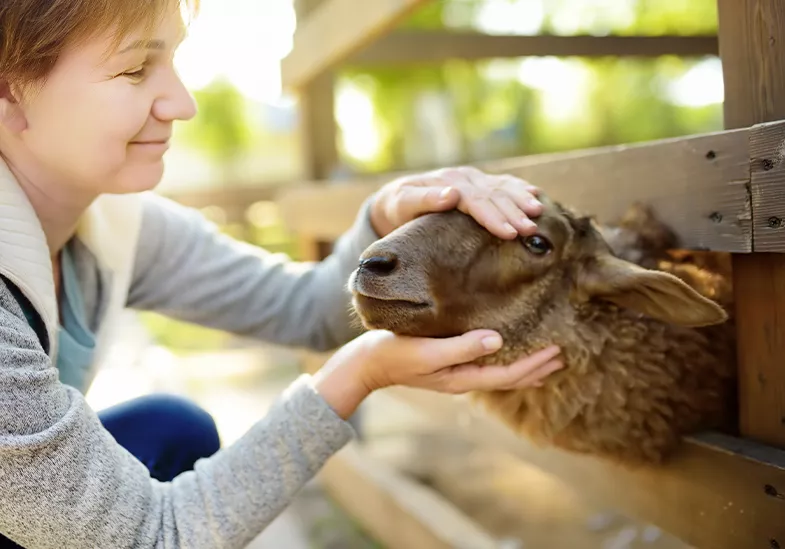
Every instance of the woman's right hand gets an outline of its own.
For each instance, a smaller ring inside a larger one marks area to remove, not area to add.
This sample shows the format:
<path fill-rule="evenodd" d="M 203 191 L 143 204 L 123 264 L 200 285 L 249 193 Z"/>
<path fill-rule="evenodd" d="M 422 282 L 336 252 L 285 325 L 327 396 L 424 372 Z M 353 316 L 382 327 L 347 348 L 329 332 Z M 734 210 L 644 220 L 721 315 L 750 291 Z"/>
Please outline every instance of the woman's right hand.
<path fill-rule="evenodd" d="M 375 330 L 366 332 L 338 350 L 315 376 L 316 389 L 342 418 L 347 419 L 365 398 L 373 391 L 393 385 L 402 385 L 455 394 L 478 390 L 518 389 L 540 385 L 543 378 L 564 366 L 558 358 L 559 348 L 553 346 L 524 357 L 509 365 L 494 365 L 482 366 L 472 363 L 480 357 L 494 353 L 502 346 L 502 340 L 498 333 L 488 330 L 474 330 L 459 336 L 448 338 L 427 338 L 400 336 L 387 331 Z"/>

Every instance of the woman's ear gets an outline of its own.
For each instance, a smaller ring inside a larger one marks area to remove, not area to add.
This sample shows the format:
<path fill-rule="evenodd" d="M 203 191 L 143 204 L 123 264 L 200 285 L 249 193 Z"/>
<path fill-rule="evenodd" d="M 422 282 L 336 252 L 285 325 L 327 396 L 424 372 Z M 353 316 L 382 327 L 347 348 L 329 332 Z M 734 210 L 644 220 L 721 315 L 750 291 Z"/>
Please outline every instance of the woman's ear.
<path fill-rule="evenodd" d="M 0 79 L 0 124 L 13 133 L 19 133 L 23 131 L 27 128 L 27 121 L 20 103 L 13 91 L 11 86 L 7 80 Z"/>

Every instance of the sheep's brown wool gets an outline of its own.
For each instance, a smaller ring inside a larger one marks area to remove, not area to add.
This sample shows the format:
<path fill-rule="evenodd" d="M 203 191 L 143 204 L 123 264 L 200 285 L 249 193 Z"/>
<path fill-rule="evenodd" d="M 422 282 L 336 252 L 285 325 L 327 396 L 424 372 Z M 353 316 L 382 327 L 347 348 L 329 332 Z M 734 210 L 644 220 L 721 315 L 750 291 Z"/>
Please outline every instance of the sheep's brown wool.
<path fill-rule="evenodd" d="M 536 236 L 502 241 L 458 210 L 421 216 L 368 247 L 350 281 L 356 312 L 366 328 L 385 329 L 406 335 L 445 337 L 478 328 L 496 329 L 504 336 L 505 346 L 483 363 L 505 364 L 553 343 L 560 345 L 566 368 L 549 376 L 541 388 L 473 393 L 474 397 L 515 430 L 535 442 L 609 459 L 628 465 L 659 463 L 669 457 L 684 435 L 705 429 L 726 427 L 733 418 L 735 387 L 735 349 L 728 264 L 710 255 L 671 253 L 677 239 L 647 208 L 634 204 L 616 227 L 600 227 L 541 196 L 546 209 L 537 221 L 539 230 Z"/>

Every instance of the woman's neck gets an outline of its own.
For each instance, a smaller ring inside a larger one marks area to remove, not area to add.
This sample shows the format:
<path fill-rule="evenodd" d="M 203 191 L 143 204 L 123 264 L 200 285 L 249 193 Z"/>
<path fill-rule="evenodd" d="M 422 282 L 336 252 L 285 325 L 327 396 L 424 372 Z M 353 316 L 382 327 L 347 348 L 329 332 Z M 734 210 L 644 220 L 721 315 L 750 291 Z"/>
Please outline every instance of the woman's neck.
<path fill-rule="evenodd" d="M 58 257 L 61 250 L 74 234 L 77 228 L 80 218 L 96 197 L 94 194 L 85 192 L 54 181 L 54 178 L 48 178 L 39 170 L 26 166 L 24 162 L 19 162 L 4 156 L 5 161 L 33 207 L 43 229 L 52 258 Z"/>

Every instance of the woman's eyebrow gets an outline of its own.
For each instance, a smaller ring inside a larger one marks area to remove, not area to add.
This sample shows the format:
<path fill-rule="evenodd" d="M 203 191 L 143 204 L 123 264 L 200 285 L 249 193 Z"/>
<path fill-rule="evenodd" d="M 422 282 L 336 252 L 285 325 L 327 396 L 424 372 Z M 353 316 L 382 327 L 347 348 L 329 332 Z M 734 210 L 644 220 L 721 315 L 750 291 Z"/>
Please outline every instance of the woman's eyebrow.
<path fill-rule="evenodd" d="M 136 40 L 134 41 L 124 48 L 118 51 L 118 54 L 122 54 L 134 49 L 152 49 L 161 50 L 165 49 L 166 44 L 164 40 L 155 39 L 153 40 Z"/>

